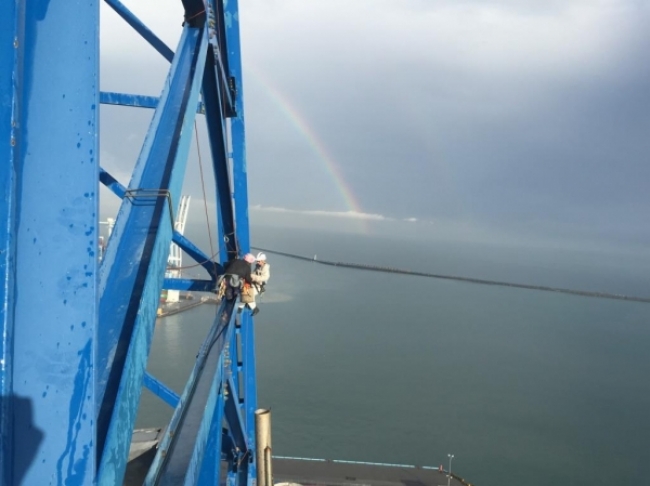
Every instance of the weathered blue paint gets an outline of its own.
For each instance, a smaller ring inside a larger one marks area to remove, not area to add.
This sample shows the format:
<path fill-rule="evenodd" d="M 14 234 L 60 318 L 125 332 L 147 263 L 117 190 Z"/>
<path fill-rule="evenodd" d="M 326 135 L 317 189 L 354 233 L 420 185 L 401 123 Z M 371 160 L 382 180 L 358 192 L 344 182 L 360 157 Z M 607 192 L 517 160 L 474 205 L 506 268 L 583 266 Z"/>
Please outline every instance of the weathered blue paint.
<path fill-rule="evenodd" d="M 231 125 L 233 172 L 233 177 L 236 220 L 236 234 L 240 252 L 246 252 L 250 250 L 246 153 L 245 152 L 245 128 L 240 36 L 238 0 L 224 0 L 224 17 L 225 31 L 228 53 L 230 74 L 234 81 L 235 90 L 237 94 L 235 102 L 236 116 L 230 119 Z M 253 321 L 249 313 L 244 313 L 242 317 L 243 378 L 244 398 L 243 407 L 249 447 L 255 451 L 255 438 L 254 434 L 255 412 L 257 408 L 257 396 L 255 358 L 255 343 Z M 250 465 L 249 485 L 252 478 L 256 478 L 256 465 L 253 461 Z"/>
<path fill-rule="evenodd" d="M 103 104 L 115 105 L 129 107 L 155 109 L 157 106 L 159 101 L 159 97 L 152 96 L 128 94 L 124 93 L 108 92 L 101 91 L 100 94 L 100 103 Z M 205 114 L 205 107 L 199 100 L 196 110 L 198 114 Z"/>
<path fill-rule="evenodd" d="M 172 62 L 174 55 L 173 51 L 145 25 L 142 21 L 118 0 L 105 0 L 108 5 L 110 6 L 152 46 L 166 59 L 170 62 Z"/>
<path fill-rule="evenodd" d="M 118 105 L 131 107 L 148 108 L 155 109 L 157 106 L 159 101 L 159 97 L 153 96 L 139 95 L 102 91 L 100 94 L 100 102 L 103 104 Z"/>
<path fill-rule="evenodd" d="M 172 234 L 166 198 L 147 199 L 141 200 L 136 198 L 124 199 L 102 265 L 107 268 L 101 275 L 100 321 L 97 394 L 101 405 L 98 411 L 98 447 L 102 453 L 98 474 L 98 484 L 120 484 L 123 478 L 131 437 L 124 430 L 132 430 L 140 397 L 143 375 L 151 340 Z M 170 191 L 172 208 L 177 206 L 191 137 L 200 82 L 203 76 L 204 59 L 207 42 L 205 30 L 185 27 L 171 70 L 134 173 L 131 189 L 161 189 Z"/>
<path fill-rule="evenodd" d="M 147 372 L 144 373 L 143 385 L 167 404 L 174 408 L 178 405 L 180 398 L 177 394 L 163 383 Z"/>
<path fill-rule="evenodd" d="M 13 356 L 15 276 L 16 232 L 16 206 L 18 202 L 18 194 L 16 188 L 16 172 L 20 162 L 20 154 L 16 142 L 18 131 L 16 127 L 20 121 L 22 72 L 18 66 L 20 47 L 24 41 L 23 31 L 18 28 L 25 14 L 17 10 L 17 3 L 12 1 L 0 4 L 0 162 L 0 192 L 3 196 L 0 200 L 0 484 L 13 484 L 13 412 L 14 408 L 13 387 Z"/>
<path fill-rule="evenodd" d="M 104 185 L 120 198 L 124 198 L 127 188 L 120 183 L 111 175 L 106 171 L 100 167 L 99 172 L 99 176 L 100 182 Z"/>
<path fill-rule="evenodd" d="M 0 205 L 0 305 L 2 333 L 2 402 L 1 411 L 3 484 L 47 484 L 65 480 L 66 485 L 92 484 L 95 464 L 93 366 L 96 323 L 96 258 L 98 194 L 97 170 L 98 42 L 99 6 L 94 0 L 78 4 L 34 0 L 30 2 L 1 2 L 0 9 L 0 182 L 3 201 Z M 72 18 L 76 19 L 75 29 L 60 29 Z M 68 82 L 71 78 L 79 83 L 73 89 Z"/>
<path fill-rule="evenodd" d="M 234 136 L 236 168 L 229 175 L 225 118 L 238 113 L 238 134 L 244 134 L 240 63 L 238 41 L 225 52 L 236 4 L 230 3 L 227 23 L 221 0 L 210 0 L 209 19 L 202 0 L 185 0 L 186 26 L 176 55 L 117 0 L 106 1 L 167 59 L 173 61 L 165 91 L 160 98 L 98 92 L 98 40 L 99 8 L 96 2 L 9 1 L 0 4 L 0 161 L 0 192 L 0 360 L 0 484 L 120 484 L 143 382 L 155 388 L 152 376 L 145 379 L 145 366 L 171 240 L 176 242 L 209 272 L 211 280 L 175 281 L 187 288 L 211 289 L 224 268 L 172 229 L 166 198 L 143 198 L 138 190 L 169 191 L 173 208 L 178 202 L 195 113 L 202 110 L 197 98 L 201 87 L 211 99 L 210 141 L 220 139 L 223 146 L 212 158 L 221 164 L 215 175 L 221 188 L 219 216 L 227 222 L 222 237 L 230 236 L 225 259 L 249 248 L 243 137 Z M 187 483 L 212 484 L 218 475 L 222 445 L 235 442 L 221 434 L 225 414 L 240 446 L 254 436 L 242 418 L 254 404 L 254 355 L 251 320 L 245 312 L 242 330 L 243 356 L 236 356 L 233 302 L 220 306 L 215 327 L 228 335 L 212 334 L 196 362 L 199 371 L 208 355 L 219 360 L 221 368 L 204 376 L 211 380 L 208 414 L 194 416 L 202 425 L 192 446 L 196 452 Z M 124 200 L 100 270 L 97 266 L 98 180 L 123 199 L 128 190 L 105 171 L 99 171 L 97 126 L 99 102 L 157 109 L 128 189 L 136 193 Z M 246 450 L 229 454 L 230 480 L 249 484 Z M 158 383 L 159 394 L 178 406 L 168 430 L 182 434 L 181 413 L 189 404 Z M 236 391 L 225 398 L 227 380 L 235 391 L 240 359 L 248 372 L 244 396 L 246 409 L 239 409 Z M 238 214 L 234 215 L 228 179 L 232 174 Z M 207 58 L 210 75 L 203 76 Z"/>

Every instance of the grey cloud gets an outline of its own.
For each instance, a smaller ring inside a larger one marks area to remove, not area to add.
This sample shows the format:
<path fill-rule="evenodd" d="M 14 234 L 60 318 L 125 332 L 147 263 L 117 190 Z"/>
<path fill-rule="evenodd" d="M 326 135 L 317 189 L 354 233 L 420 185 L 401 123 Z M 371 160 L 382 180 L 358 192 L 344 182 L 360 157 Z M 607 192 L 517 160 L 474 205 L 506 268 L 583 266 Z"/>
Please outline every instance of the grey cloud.
<path fill-rule="evenodd" d="M 650 233 L 643 222 L 650 200 L 645 184 L 649 180 L 650 66 L 648 61 L 650 8 L 642 2 L 595 0 L 561 1 L 417 1 L 393 2 L 377 0 L 352 2 L 242 1 L 242 27 L 245 69 L 245 84 L 250 200 L 256 204 L 306 210 L 344 211 L 348 209 L 321 156 L 271 97 L 267 81 L 280 91 L 311 127 L 361 203 L 363 211 L 398 218 L 448 218 L 475 225 L 486 224 L 502 230 L 644 240 Z M 158 94 L 167 66 L 161 59 L 145 61 L 138 55 L 106 58 L 101 87 Z M 102 123 L 108 134 L 102 136 L 121 146 L 107 150 L 117 160 L 135 159 L 138 145 L 125 141 L 132 134 L 107 111 Z M 191 169 L 187 189 L 194 190 L 197 180 Z M 125 72 L 143 72 L 127 84 Z"/>
<path fill-rule="evenodd" d="M 455 46 L 429 44 L 418 38 L 407 47 L 423 42 L 418 50 L 382 49 L 391 42 L 380 42 L 375 51 L 362 37 L 373 29 L 361 23 L 358 43 L 346 29 L 328 38 L 330 56 L 326 58 L 324 38 L 318 35 L 312 46 L 303 26 L 300 48 L 283 43 L 299 61 L 281 60 L 278 48 L 267 69 L 292 97 L 324 139 L 354 190 L 361 194 L 363 203 L 384 213 L 445 214 L 519 224 L 527 220 L 573 220 L 578 214 L 597 228 L 610 222 L 604 215 L 617 206 L 633 227 L 639 215 L 624 206 L 649 202 L 642 182 L 647 179 L 647 109 L 647 61 L 642 53 L 649 43 L 637 15 L 649 13 L 630 3 L 628 9 L 612 9 L 612 3 L 569 2 L 573 13 L 555 19 L 564 9 L 527 12 L 528 17 L 543 13 L 541 21 L 552 28 L 555 22 L 568 29 L 546 54 L 539 48 L 550 39 L 526 38 L 533 46 L 528 60 L 525 46 L 513 48 L 513 61 L 508 64 L 507 42 L 518 43 L 518 38 L 502 39 L 505 52 L 498 53 L 494 67 L 460 51 L 457 64 L 443 52 Z M 499 12 L 521 17 L 522 7 L 507 12 L 508 2 L 499 2 Z M 561 44 L 564 38 L 583 42 L 578 47 Z M 301 58 L 312 56 L 313 68 L 307 68 Z M 583 8 L 586 19 L 571 20 Z M 435 9 L 450 3 L 435 2 Z"/>

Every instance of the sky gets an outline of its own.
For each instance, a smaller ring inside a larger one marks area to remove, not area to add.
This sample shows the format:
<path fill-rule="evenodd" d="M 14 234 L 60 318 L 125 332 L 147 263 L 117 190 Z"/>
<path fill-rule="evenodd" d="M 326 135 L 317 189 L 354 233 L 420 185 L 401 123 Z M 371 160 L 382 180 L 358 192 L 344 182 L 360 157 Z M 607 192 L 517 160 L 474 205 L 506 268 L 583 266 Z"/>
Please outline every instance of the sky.
<path fill-rule="evenodd" d="M 327 228 L 333 225 L 366 233 L 407 232 L 414 236 L 449 234 L 469 239 L 537 241 L 561 240 L 644 247 L 650 242 L 649 214 L 650 202 L 650 56 L 650 2 L 643 0 L 345 0 L 240 0 L 249 191 L 253 223 Z M 103 4 L 101 86 L 103 90 L 159 95 L 169 65 Z M 126 123 L 124 108 L 102 107 L 101 163 L 126 184 L 152 113 L 129 109 Z M 124 2 L 174 49 L 178 39 L 182 15 L 179 1 L 139 1 Z M 196 217 L 203 217 L 201 185 L 193 146 L 184 193 L 192 194 Z M 207 160 L 207 143 L 201 142 L 202 159 Z M 198 134 L 206 140 L 201 119 Z"/>

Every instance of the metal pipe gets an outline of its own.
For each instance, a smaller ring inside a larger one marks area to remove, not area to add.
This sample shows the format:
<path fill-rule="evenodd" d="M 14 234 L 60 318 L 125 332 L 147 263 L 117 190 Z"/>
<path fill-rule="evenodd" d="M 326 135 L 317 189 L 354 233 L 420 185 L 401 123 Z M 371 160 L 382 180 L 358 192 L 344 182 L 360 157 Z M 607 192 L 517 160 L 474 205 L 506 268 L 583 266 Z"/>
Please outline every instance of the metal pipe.
<path fill-rule="evenodd" d="M 258 409 L 255 413 L 256 441 L 257 475 L 257 486 L 273 486 L 271 457 L 272 453 L 271 431 L 271 414 L 270 410 L 264 409 Z"/>

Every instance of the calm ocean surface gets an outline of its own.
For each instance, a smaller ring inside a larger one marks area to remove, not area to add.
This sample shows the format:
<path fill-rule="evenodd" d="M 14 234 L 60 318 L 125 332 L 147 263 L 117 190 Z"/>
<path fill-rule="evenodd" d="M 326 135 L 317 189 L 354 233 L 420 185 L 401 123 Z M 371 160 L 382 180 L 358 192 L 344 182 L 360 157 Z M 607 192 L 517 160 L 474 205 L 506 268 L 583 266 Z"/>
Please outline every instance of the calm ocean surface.
<path fill-rule="evenodd" d="M 455 454 L 453 469 L 479 486 L 650 484 L 650 304 L 635 303 L 336 268 L 270 255 L 272 278 L 256 321 L 259 406 L 272 407 L 274 454 L 294 456 L 427 465 L 446 464 L 447 453 Z M 328 259 L 368 263 L 481 278 L 650 296 L 650 262 L 635 255 L 504 248 L 476 245 L 392 240 L 355 235 L 261 228 L 254 230 L 254 245 Z M 148 370 L 180 393 L 217 307 L 205 305 L 158 321 Z M 137 424 L 142 427 L 165 425 L 172 414 L 169 408 L 146 391 Z"/>

